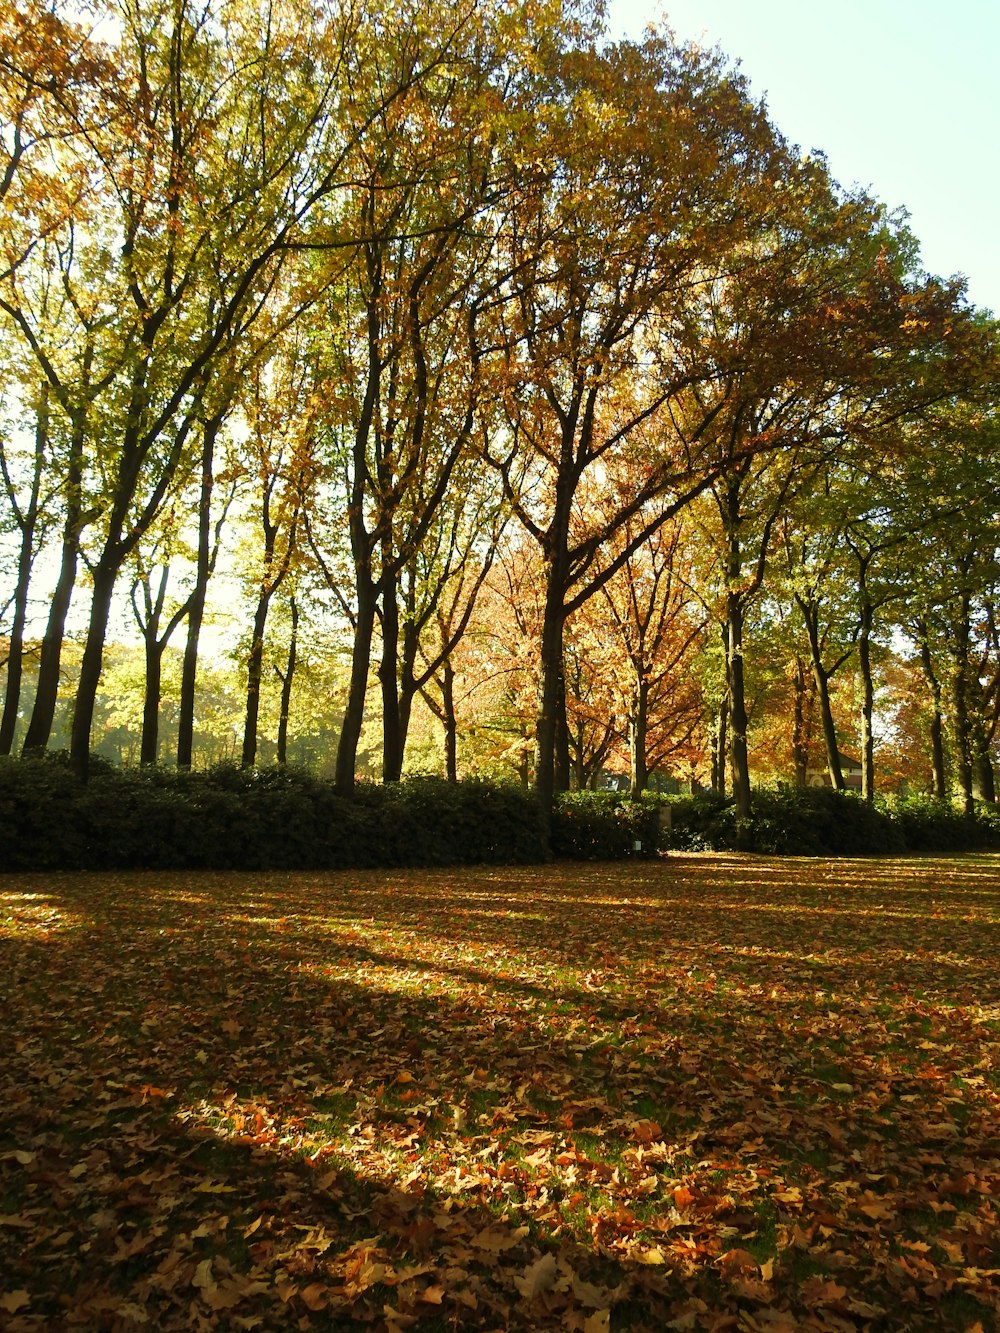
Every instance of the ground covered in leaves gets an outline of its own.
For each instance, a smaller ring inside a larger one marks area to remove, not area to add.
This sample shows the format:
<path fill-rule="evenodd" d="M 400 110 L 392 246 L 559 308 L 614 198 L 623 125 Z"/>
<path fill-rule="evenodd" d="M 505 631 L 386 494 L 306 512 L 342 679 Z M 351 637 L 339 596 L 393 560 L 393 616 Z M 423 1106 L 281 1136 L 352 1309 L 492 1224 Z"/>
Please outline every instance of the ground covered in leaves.
<path fill-rule="evenodd" d="M 1000 857 L 836 862 L 677 854 L 661 862 L 480 871 L 257 875 L 12 876 L 0 879 L 0 1324 L 9 1333 L 43 1329 L 399 1329 L 992 1330 L 1000 1324 Z"/>

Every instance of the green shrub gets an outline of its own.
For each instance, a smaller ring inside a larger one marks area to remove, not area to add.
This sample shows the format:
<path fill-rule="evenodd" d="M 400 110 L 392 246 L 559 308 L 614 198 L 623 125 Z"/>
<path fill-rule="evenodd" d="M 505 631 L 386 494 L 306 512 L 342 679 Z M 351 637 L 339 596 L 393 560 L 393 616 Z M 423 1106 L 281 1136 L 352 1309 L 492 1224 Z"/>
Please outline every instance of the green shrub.
<path fill-rule="evenodd" d="M 557 857 L 576 859 L 613 860 L 635 855 L 638 842 L 640 855 L 651 856 L 658 850 L 659 836 L 657 805 L 652 801 L 636 801 L 626 794 L 614 792 L 580 791 L 560 794 L 552 816 L 550 838 L 552 853 Z"/>
<path fill-rule="evenodd" d="M 337 795 L 331 783 L 302 770 L 284 768 L 246 769 L 224 766 L 196 774 L 153 768 L 121 771 L 99 763 L 86 785 L 80 783 L 62 756 L 0 761 L 0 869 L 323 869 L 544 861 L 546 850 L 534 798 L 520 789 L 473 781 L 456 785 L 426 777 L 384 787 L 362 783 L 349 798 Z"/>
<path fill-rule="evenodd" d="M 669 813 L 661 822 L 662 826 L 659 843 L 662 850 L 703 851 L 729 848 L 735 843 L 735 820 L 730 802 L 715 793 L 705 792 L 684 796 L 665 798 L 664 803 Z"/>
<path fill-rule="evenodd" d="M 907 850 L 916 852 L 927 851 L 959 851 L 983 845 L 984 835 L 973 815 L 967 816 L 950 802 L 925 795 L 916 795 L 896 800 L 891 807 L 892 817 L 901 831 Z"/>
<path fill-rule="evenodd" d="M 96 759 L 89 783 L 80 784 L 63 753 L 0 760 L 0 870 L 218 869 L 223 870 L 308 869 L 535 863 L 556 857 L 609 860 L 664 850 L 732 850 L 738 840 L 734 804 L 710 793 L 671 798 L 648 793 L 639 802 L 620 792 L 565 793 L 557 799 L 547 845 L 534 796 L 521 788 L 475 780 L 454 784 L 428 776 L 388 785 L 360 784 L 349 798 L 338 794 L 331 783 L 303 770 L 279 767 L 246 770 L 225 766 L 197 773 L 155 768 L 122 771 Z M 1000 810 L 982 804 L 968 817 L 949 804 L 921 796 L 870 806 L 856 795 L 823 788 L 754 791 L 749 832 L 751 849 L 769 855 L 848 856 L 1000 848 Z"/>

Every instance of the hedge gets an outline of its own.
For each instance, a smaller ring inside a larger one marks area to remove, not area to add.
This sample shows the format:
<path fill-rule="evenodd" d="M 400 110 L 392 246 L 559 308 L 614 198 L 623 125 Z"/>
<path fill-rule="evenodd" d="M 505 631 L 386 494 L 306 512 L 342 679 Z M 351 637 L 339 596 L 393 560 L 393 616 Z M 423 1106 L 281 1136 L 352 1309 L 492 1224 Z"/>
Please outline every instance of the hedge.
<path fill-rule="evenodd" d="M 241 769 L 227 766 L 194 773 L 155 768 L 120 771 L 98 763 L 84 786 L 60 755 L 0 762 L 0 870 L 220 869 L 225 870 L 355 868 L 490 863 L 531 863 L 547 859 L 547 850 L 534 799 L 521 788 L 471 781 L 456 785 L 428 777 L 382 786 L 362 783 L 351 797 L 338 796 L 331 782 L 294 768 Z"/>
<path fill-rule="evenodd" d="M 0 870 L 218 869 L 223 870 L 306 869 L 537 863 L 555 857 L 598 860 L 653 856 L 669 850 L 732 850 L 737 844 L 734 805 L 712 794 L 670 798 L 649 793 L 639 801 L 617 792 L 566 792 L 557 799 L 547 837 L 532 794 L 519 787 L 472 780 L 454 784 L 433 778 L 413 778 L 394 785 L 361 784 L 349 798 L 337 794 L 331 782 L 304 770 L 280 767 L 245 770 L 229 766 L 191 773 L 155 768 L 120 770 L 96 759 L 89 782 L 81 785 L 62 754 L 0 761 Z M 771 855 L 849 856 L 1000 848 L 1000 810 L 983 806 L 967 817 L 948 804 L 921 797 L 870 806 L 855 795 L 830 788 L 754 791 L 748 832 L 751 851 Z"/>

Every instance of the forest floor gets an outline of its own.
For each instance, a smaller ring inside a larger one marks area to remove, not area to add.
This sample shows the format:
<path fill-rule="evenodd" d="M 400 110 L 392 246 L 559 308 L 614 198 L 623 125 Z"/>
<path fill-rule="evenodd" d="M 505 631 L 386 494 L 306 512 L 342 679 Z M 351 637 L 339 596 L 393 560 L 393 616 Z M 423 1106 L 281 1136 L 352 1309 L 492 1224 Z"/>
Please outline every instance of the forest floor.
<path fill-rule="evenodd" d="M 833 861 L 680 854 L 652 863 L 393 873 L 0 876 L 0 1328 L 6 1330 L 415 1329 L 988 1330 L 1000 1327 L 1000 857 Z"/>

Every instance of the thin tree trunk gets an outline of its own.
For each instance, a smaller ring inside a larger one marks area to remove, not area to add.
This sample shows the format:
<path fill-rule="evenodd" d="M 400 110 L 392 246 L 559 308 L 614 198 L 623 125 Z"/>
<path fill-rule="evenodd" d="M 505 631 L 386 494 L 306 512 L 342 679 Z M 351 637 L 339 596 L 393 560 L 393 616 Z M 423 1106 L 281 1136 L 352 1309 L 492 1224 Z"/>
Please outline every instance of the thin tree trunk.
<path fill-rule="evenodd" d="M 547 822 L 557 788 L 556 756 L 559 739 L 558 713 L 563 697 L 561 690 L 563 659 L 563 624 L 564 620 L 562 584 L 550 571 L 542 622 L 537 711 L 535 733 L 535 786 L 542 819 Z"/>
<path fill-rule="evenodd" d="M 873 615 L 871 604 L 864 595 L 861 604 L 861 621 L 858 642 L 859 664 L 863 687 L 861 717 L 862 747 L 862 797 L 868 804 L 873 803 L 875 791 L 874 770 L 874 737 L 873 730 L 874 686 L 871 659 L 871 638 Z"/>
<path fill-rule="evenodd" d="M 570 734 L 567 699 L 565 668 L 565 658 L 560 665 L 558 676 L 556 715 L 556 742 L 554 772 L 555 791 L 568 791 L 571 785 Z M 580 745 L 581 763 L 582 759 L 583 743 L 581 735 Z"/>
<path fill-rule="evenodd" d="M 244 729 L 241 758 L 241 767 L 252 768 L 256 761 L 258 742 L 258 727 L 263 659 L 264 635 L 272 591 L 269 587 L 261 587 L 254 618 L 250 649 L 247 664 L 248 670 Z"/>
<path fill-rule="evenodd" d="M 805 624 L 810 651 L 810 661 L 819 705 L 821 722 L 826 749 L 828 770 L 832 786 L 838 790 L 843 790 L 845 786 L 829 690 L 829 680 L 833 672 L 823 667 L 817 608 L 800 597 L 796 597 Z M 839 665 L 847 658 L 843 657 Z"/>
<path fill-rule="evenodd" d="M 923 622 L 919 622 L 916 627 L 923 671 L 931 691 L 932 709 L 930 728 L 931 755 L 934 796 L 941 800 L 946 799 L 947 789 L 943 735 L 942 687 L 934 669 L 927 628 Z"/>
<path fill-rule="evenodd" d="M 794 717 L 792 747 L 795 786 L 800 789 L 805 788 L 807 784 L 809 749 L 809 714 L 811 702 L 808 685 L 811 678 L 806 664 L 798 654 L 795 659 L 794 692 Z"/>
<path fill-rule="evenodd" d="M 443 667 L 443 674 L 441 686 L 444 735 L 445 767 L 446 778 L 450 782 L 458 782 L 457 764 L 457 721 L 454 694 L 454 685 L 455 673 L 450 661 L 446 660 Z"/>
<path fill-rule="evenodd" d="M 648 783 L 647 748 L 648 730 L 648 703 L 649 685 L 637 668 L 633 700 L 633 709 L 630 725 L 631 791 L 633 796 L 637 796 L 646 790 Z"/>
<path fill-rule="evenodd" d="M 416 662 L 418 647 L 418 632 L 412 618 L 408 616 L 401 635 L 402 645 L 399 667 L 398 700 L 398 722 L 400 774 L 404 762 L 413 702 L 418 690 L 416 679 Z"/>
<path fill-rule="evenodd" d="M 402 772 L 402 752 L 403 740 L 400 722 L 400 704 L 397 677 L 397 665 L 399 653 L 399 612 L 395 579 L 384 578 L 381 602 L 382 609 L 381 620 L 382 656 L 378 672 L 381 688 L 383 723 L 383 753 L 382 772 L 383 782 L 399 782 Z M 383 552 L 383 570 L 389 566 L 392 557 L 391 547 Z"/>
<path fill-rule="evenodd" d="M 156 764 L 158 757 L 158 736 L 162 673 L 162 655 L 169 637 L 169 630 L 162 643 L 158 635 L 169 574 L 168 564 L 161 568 L 160 585 L 154 598 L 150 584 L 150 574 L 142 577 L 145 603 L 145 621 L 142 617 L 135 599 L 136 584 L 133 586 L 132 597 L 134 612 L 144 640 L 145 660 L 144 704 L 140 752 L 140 764 Z"/>
<path fill-rule="evenodd" d="M 12 752 L 19 710 L 23 670 L 24 634 L 27 618 L 28 595 L 35 553 L 34 544 L 39 514 L 39 495 L 49 436 L 49 408 L 48 385 L 43 382 L 36 411 L 35 447 L 31 490 L 28 503 L 23 513 L 17 510 L 21 536 L 13 604 L 14 608 L 8 647 L 6 687 L 3 713 L 0 719 L 0 755 L 8 755 Z"/>
<path fill-rule="evenodd" d="M 727 672 L 727 685 L 729 700 L 729 746 L 737 828 L 737 849 L 746 851 L 750 842 L 750 780 L 747 737 L 748 719 L 746 710 L 743 647 L 743 608 L 739 594 L 731 591 L 727 597 L 728 641 Z"/>
<path fill-rule="evenodd" d="M 82 480 L 85 422 L 81 413 L 72 423 L 67 470 L 66 498 L 59 572 L 53 594 L 41 647 L 34 703 L 23 745 L 23 753 L 46 748 L 51 735 L 60 681 L 61 653 L 65 635 L 65 625 L 75 587 L 84 519 L 82 505 Z"/>
<path fill-rule="evenodd" d="M 89 775 L 89 765 L 91 734 L 97 694 L 103 665 L 103 654 L 113 594 L 120 566 L 120 560 L 106 553 L 93 571 L 93 596 L 87 634 L 77 687 L 71 731 L 71 763 L 78 776 L 85 781 Z"/>
<path fill-rule="evenodd" d="M 712 769 L 711 780 L 712 790 L 721 797 L 725 798 L 727 791 L 728 735 L 728 723 L 729 709 L 728 695 L 720 704 L 716 714 L 712 740 Z"/>
<path fill-rule="evenodd" d="M 376 608 L 376 590 L 369 578 L 359 578 L 357 589 L 357 610 L 354 628 L 351 673 L 337 753 L 335 772 L 335 788 L 339 794 L 349 795 L 354 788 L 357 754 L 364 717 Z"/>
<path fill-rule="evenodd" d="M 145 650 L 145 688 L 140 757 L 140 763 L 144 765 L 155 765 L 158 758 L 158 734 L 162 676 L 162 657 L 165 645 L 156 641 L 155 630 L 152 636 L 146 639 Z"/>
<path fill-rule="evenodd" d="M 973 795 L 975 800 L 991 803 L 995 803 L 995 785 L 986 720 L 986 703 L 980 678 L 974 664 L 970 662 L 967 691 L 969 706 L 970 754 L 972 765 L 972 779 Z"/>
<path fill-rule="evenodd" d="M 287 765 L 287 742 L 291 697 L 297 657 L 298 605 L 293 595 L 289 600 L 291 617 L 291 630 L 288 655 L 284 674 L 278 673 L 282 683 L 277 741 L 277 761 L 279 765 Z"/>
<path fill-rule="evenodd" d="M 181 769 L 190 769 L 192 765 L 197 673 L 200 635 L 204 619 L 211 565 L 211 502 L 214 484 L 214 449 L 223 418 L 220 414 L 208 421 L 204 427 L 201 482 L 198 518 L 198 538 L 195 581 L 191 596 L 186 641 L 182 666 L 179 705 L 177 749 L 177 766 Z"/>
<path fill-rule="evenodd" d="M 969 619 L 969 598 L 967 594 L 962 594 L 959 617 L 953 627 L 952 664 L 952 692 L 957 779 L 963 810 L 966 814 L 972 814 L 974 807 L 968 689 L 971 629 Z"/>

